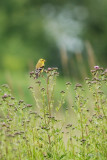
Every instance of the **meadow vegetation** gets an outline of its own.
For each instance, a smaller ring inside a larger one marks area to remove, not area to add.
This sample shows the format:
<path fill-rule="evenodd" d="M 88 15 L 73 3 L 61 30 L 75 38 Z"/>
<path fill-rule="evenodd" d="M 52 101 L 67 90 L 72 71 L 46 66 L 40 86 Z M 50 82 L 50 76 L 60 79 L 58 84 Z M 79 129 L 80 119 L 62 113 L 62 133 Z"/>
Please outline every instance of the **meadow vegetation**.
<path fill-rule="evenodd" d="M 18 100 L 12 95 L 9 87 L 5 84 L 0 87 L 0 159 L 3 160 L 68 160 L 106 160 L 107 156 L 107 144 L 106 140 L 107 136 L 107 126 L 106 128 L 107 120 L 107 107 L 107 97 L 105 92 L 107 88 L 107 71 L 95 65 L 95 69 L 91 70 L 92 78 L 85 78 L 85 87 L 81 84 L 77 83 L 74 88 L 71 82 L 66 82 L 65 86 L 57 93 L 57 100 L 55 97 L 56 91 L 57 78 L 59 75 L 58 68 L 49 68 L 37 79 L 35 79 L 35 74 L 33 71 L 29 73 L 32 80 L 31 84 L 28 88 L 31 92 L 33 96 L 35 101 L 35 105 L 30 104 L 26 104 L 23 100 Z"/>

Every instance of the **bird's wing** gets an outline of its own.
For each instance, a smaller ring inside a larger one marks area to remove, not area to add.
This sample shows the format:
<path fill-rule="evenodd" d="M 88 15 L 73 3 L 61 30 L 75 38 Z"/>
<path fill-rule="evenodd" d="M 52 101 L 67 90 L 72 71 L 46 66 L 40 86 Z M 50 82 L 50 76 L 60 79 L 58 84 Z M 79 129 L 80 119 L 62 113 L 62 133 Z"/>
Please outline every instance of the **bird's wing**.
<path fill-rule="evenodd" d="M 35 73 L 39 73 L 43 70 L 44 66 L 40 67 L 36 69 L 35 68 Z"/>

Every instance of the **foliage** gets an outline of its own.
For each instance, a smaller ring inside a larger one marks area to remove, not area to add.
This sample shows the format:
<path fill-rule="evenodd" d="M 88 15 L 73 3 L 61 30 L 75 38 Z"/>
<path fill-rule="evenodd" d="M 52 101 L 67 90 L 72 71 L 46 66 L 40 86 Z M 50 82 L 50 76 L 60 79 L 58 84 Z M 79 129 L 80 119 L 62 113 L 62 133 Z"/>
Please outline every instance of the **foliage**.
<path fill-rule="evenodd" d="M 106 52 L 107 48 L 106 46 L 107 42 L 107 1 L 105 0 L 100 1 L 96 0 L 93 1 L 89 0 L 79 0 L 81 1 L 75 0 L 61 0 L 57 1 L 53 0 L 49 1 L 39 0 L 34 1 L 34 0 L 30 1 L 26 0 L 14 0 L 6 1 L 0 0 L 0 21 L 1 25 L 0 34 L 0 69 L 12 71 L 16 72 L 17 71 L 27 71 L 28 67 L 33 68 L 31 64 L 35 64 L 37 60 L 41 57 L 48 59 L 47 65 L 56 65 L 61 70 L 61 63 L 60 53 L 62 49 L 58 47 L 58 44 L 51 35 L 51 34 L 55 35 L 55 31 L 57 26 L 59 26 L 60 36 L 58 31 L 57 33 L 56 31 L 57 39 L 66 40 L 62 45 L 63 47 L 66 41 L 68 45 L 69 42 L 66 35 L 69 34 L 71 39 L 73 38 L 76 39 L 75 32 L 79 32 L 79 35 L 77 35 L 84 43 L 84 48 L 81 52 L 79 47 L 79 52 L 83 53 L 84 59 L 85 69 L 87 66 L 85 63 L 89 59 L 87 56 L 87 48 L 85 47 L 85 43 L 87 40 L 91 43 L 92 47 L 95 52 L 96 56 L 95 56 L 98 61 L 102 66 L 106 66 L 107 56 Z M 78 61 L 75 62 L 75 58 L 71 50 L 69 53 L 67 51 L 67 56 L 71 65 L 68 66 L 69 72 L 71 71 L 71 74 L 77 76 L 74 74 L 78 71 Z M 49 23 L 49 20 L 52 22 L 56 22 L 49 28 L 45 25 Z M 82 29 L 81 28 L 81 23 L 83 27 L 81 33 L 78 31 Z M 76 49 L 79 45 L 76 40 Z M 50 18 L 47 21 L 47 14 Z M 63 39 L 61 37 L 61 35 L 64 35 Z M 58 18 L 56 17 L 60 17 L 60 21 Z M 69 46 L 75 46 L 73 44 Z M 68 28 L 65 27 L 68 25 Z"/>
<path fill-rule="evenodd" d="M 60 97 L 57 102 L 54 99 L 54 92 L 58 75 L 57 68 L 49 68 L 45 71 L 45 75 L 38 78 L 40 79 L 35 79 L 35 73 L 31 71 L 30 76 L 34 82 L 34 86 L 29 87 L 34 97 L 36 103 L 36 107 L 34 107 L 30 104 L 26 104 L 23 100 L 18 101 L 11 95 L 11 91 L 7 85 L 2 85 L 0 91 L 0 160 L 9 160 L 13 159 L 16 160 L 20 159 L 27 160 L 25 159 L 34 160 L 50 159 L 57 160 L 68 160 L 72 159 L 76 160 L 80 159 L 81 160 L 96 160 L 94 159 L 101 160 L 99 159 L 106 160 L 107 154 L 106 134 L 107 130 L 106 123 L 107 119 L 106 115 L 107 111 L 106 108 L 107 102 L 107 98 L 102 90 L 102 86 L 107 87 L 107 70 L 103 71 L 103 69 L 95 65 L 95 70 L 91 70 L 93 77 L 92 79 L 86 78 L 86 83 L 89 89 L 91 98 L 91 107 L 89 102 L 89 97 L 87 97 L 84 89 L 81 84 L 76 84 L 74 91 L 75 96 L 75 100 L 70 108 L 66 107 L 65 111 L 61 118 L 59 118 L 58 114 L 63 106 L 67 106 L 66 100 L 66 96 L 68 96 L 70 89 L 71 83 L 69 82 L 66 83 L 66 90 L 59 93 Z M 67 119 L 69 116 L 70 110 L 75 112 L 77 124 L 67 123 Z M 35 89 L 35 85 L 37 90 L 37 95 Z M 66 142 L 64 142 L 64 137 L 66 138 Z M 93 110 L 91 113 L 91 108 Z"/>

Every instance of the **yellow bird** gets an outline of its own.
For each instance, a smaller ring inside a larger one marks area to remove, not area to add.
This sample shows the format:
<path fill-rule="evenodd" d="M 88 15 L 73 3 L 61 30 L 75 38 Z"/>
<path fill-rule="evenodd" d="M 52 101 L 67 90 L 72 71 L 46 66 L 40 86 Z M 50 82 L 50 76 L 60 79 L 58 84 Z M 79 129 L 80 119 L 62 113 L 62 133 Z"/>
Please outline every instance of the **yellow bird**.
<path fill-rule="evenodd" d="M 43 59 L 39 59 L 38 63 L 37 61 L 35 72 L 36 77 L 37 79 L 39 75 L 42 71 L 43 73 L 44 67 L 45 60 Z"/>

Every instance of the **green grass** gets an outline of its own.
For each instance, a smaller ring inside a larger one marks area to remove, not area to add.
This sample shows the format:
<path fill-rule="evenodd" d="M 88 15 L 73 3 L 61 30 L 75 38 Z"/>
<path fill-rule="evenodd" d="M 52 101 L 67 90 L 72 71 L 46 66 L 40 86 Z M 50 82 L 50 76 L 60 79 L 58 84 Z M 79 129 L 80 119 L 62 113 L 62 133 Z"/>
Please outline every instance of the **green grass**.
<path fill-rule="evenodd" d="M 29 78 L 28 74 L 15 74 L 7 75 L 2 76 L 1 81 L 9 84 L 10 88 L 6 85 L 2 85 L 0 91 L 0 159 L 3 160 L 45 160 L 43 159 L 50 160 L 106 160 L 107 156 L 107 145 L 106 140 L 107 134 L 107 126 L 106 128 L 107 120 L 107 108 L 106 110 L 107 102 L 107 96 L 106 92 L 107 88 L 107 72 L 99 68 L 93 71 L 92 72 L 92 78 L 85 80 L 82 85 L 80 84 L 76 84 L 71 81 L 66 83 L 66 79 L 60 78 L 60 75 L 58 79 L 58 73 L 56 69 L 47 70 L 43 77 L 41 76 L 37 80 L 32 77 L 36 76 L 34 74 Z M 15 91 L 14 88 L 15 86 L 17 86 Z M 3 80 L 5 76 L 6 81 Z M 13 97 L 13 93 L 16 98 Z M 29 85 L 31 87 L 28 89 Z M 32 105 L 29 104 L 30 101 Z"/>

